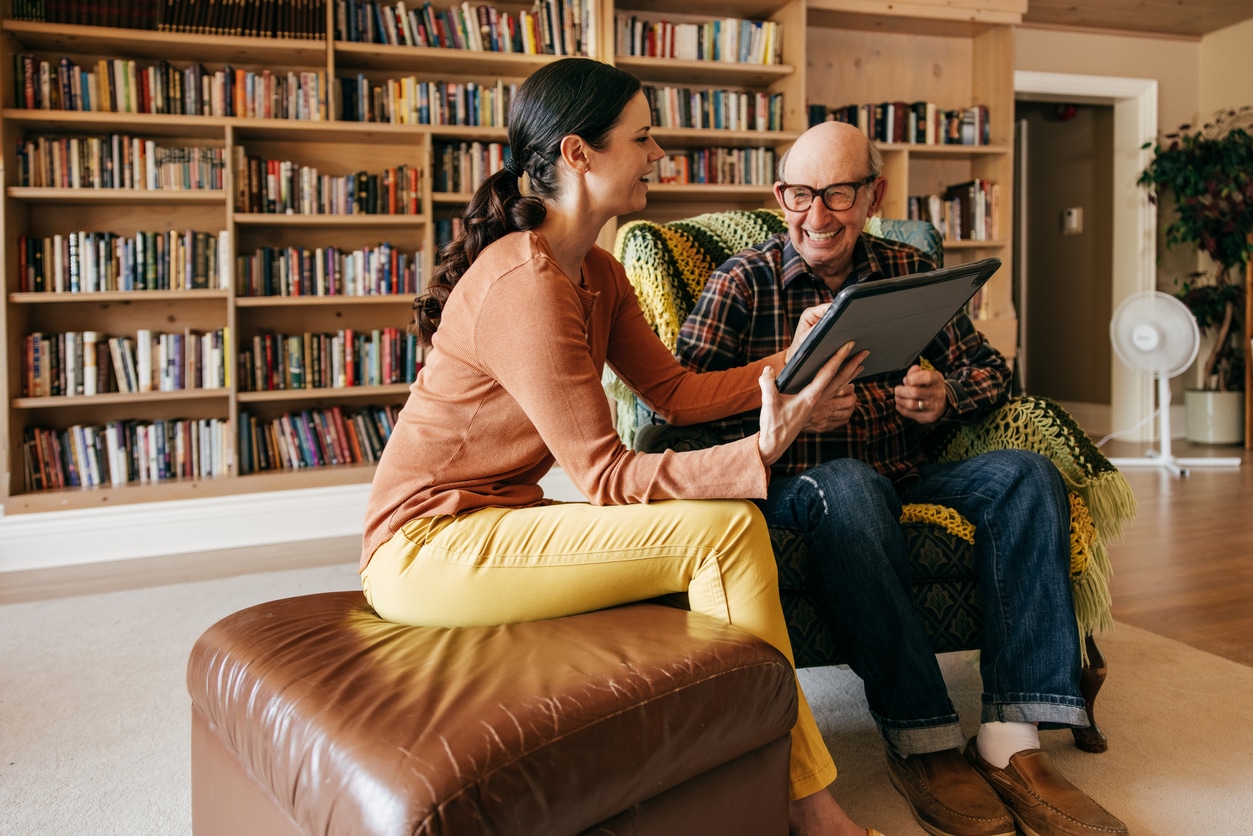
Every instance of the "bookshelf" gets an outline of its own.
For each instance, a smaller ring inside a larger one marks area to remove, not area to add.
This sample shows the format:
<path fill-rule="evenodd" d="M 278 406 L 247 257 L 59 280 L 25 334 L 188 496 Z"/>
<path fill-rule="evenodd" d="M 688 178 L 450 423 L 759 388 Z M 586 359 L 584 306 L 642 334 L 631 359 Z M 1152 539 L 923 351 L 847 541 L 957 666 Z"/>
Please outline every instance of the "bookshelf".
<path fill-rule="evenodd" d="M 988 107 L 990 143 L 985 145 L 941 145 L 881 143 L 889 186 L 881 213 L 888 218 L 907 218 L 910 195 L 942 194 L 948 186 L 979 178 L 998 184 L 997 236 L 986 240 L 949 240 L 945 247 L 946 263 L 956 264 L 988 257 L 1000 257 L 1004 264 L 988 284 L 986 308 L 976 324 L 994 345 L 1011 359 L 1017 352 L 1017 321 L 1012 300 L 1013 112 L 1014 29 L 1026 7 L 1025 0 L 994 0 L 989 3 L 921 1 L 905 4 L 876 3 L 869 0 L 808 0 L 808 100 L 834 107 L 855 103 L 931 101 L 941 108 Z"/>
<path fill-rule="evenodd" d="M 264 37 L 18 20 L 18 0 L 0 0 L 0 41 L 7 59 L 0 64 L 0 202 L 0 240 L 5 276 L 0 335 L 6 345 L 0 430 L 5 455 L 0 500 L 8 514 L 366 483 L 374 473 L 370 461 L 250 472 L 241 461 L 250 452 L 237 434 L 241 423 L 281 421 L 287 415 L 396 409 L 406 398 L 407 384 L 386 379 L 349 387 L 334 379 L 316 388 L 257 388 L 242 375 L 238 363 L 261 338 L 330 336 L 406 326 L 413 294 L 380 292 L 363 295 L 255 295 L 242 284 L 248 259 L 267 247 L 296 260 L 321 248 L 347 254 L 386 243 L 415 259 L 421 276 L 430 276 L 441 232 L 469 200 L 469 191 L 439 187 L 444 143 L 504 144 L 498 98 L 556 55 L 350 41 L 346 37 L 340 0 L 297 4 L 318 14 L 302 18 L 302 37 Z M 1013 11 L 980 11 L 924 0 L 902 8 L 875 0 L 691 0 L 678 15 L 662 0 L 584 0 L 582 42 L 590 56 L 628 69 L 649 86 L 717 90 L 782 100 L 771 127 L 659 127 L 653 132 L 668 153 L 695 155 L 713 148 L 780 153 L 808 126 L 807 105 L 838 89 L 847 100 L 914 97 L 990 106 L 993 145 L 976 148 L 884 147 L 892 190 L 884 214 L 903 218 L 908 195 L 930 184 L 983 176 L 1001 183 L 1002 228 L 1008 228 L 1011 173 Z M 129 59 L 142 66 L 203 64 L 209 73 L 224 69 L 300 79 L 318 93 L 303 102 L 316 119 L 56 110 L 17 108 L 14 56 L 26 52 L 56 65 L 63 56 L 91 70 L 102 60 Z M 221 386 L 94 394 L 33 395 L 24 389 L 23 338 L 33 333 L 87 332 L 134 337 L 142 331 L 200 333 L 226 333 L 226 379 Z M 25 472 L 23 441 L 33 427 L 58 429 L 124 422 L 225 422 L 225 472 L 84 488 L 32 489 Z M 21 282 L 18 240 L 89 231 L 136 237 L 140 230 L 196 230 L 223 237 L 225 249 L 217 284 L 193 289 L 36 292 Z M 221 189 L 75 188 L 21 185 L 17 144 L 21 138 L 109 136 L 114 133 L 149 140 L 158 146 L 219 149 L 225 161 Z M 413 167 L 418 184 L 406 211 L 393 214 L 321 214 L 250 211 L 239 167 L 241 156 L 283 162 L 329 177 Z M 616 51 L 616 16 L 701 25 L 728 18 L 778 24 L 778 63 L 764 64 L 625 55 Z M 663 221 L 726 208 L 772 207 L 771 176 L 753 183 L 657 183 L 641 216 Z M 470 125 L 422 121 L 414 98 L 423 87 L 485 103 Z M 949 260 L 1011 255 L 1007 241 L 954 243 Z M 1004 322 L 1009 310 L 1009 279 L 997 274 L 995 321 Z M 494 8 L 518 22 L 533 4 L 505 2 Z M 600 241 L 611 246 L 616 225 L 609 225 Z M 340 85 L 351 82 L 355 98 L 344 98 Z M 358 121 L 368 101 L 371 121 Z"/>
<path fill-rule="evenodd" d="M 623 18 L 651 22 L 704 25 L 711 21 L 738 20 L 773 24 L 780 40 L 776 63 L 759 63 L 682 59 L 623 54 L 616 38 L 609 42 L 615 45 L 613 64 L 638 76 L 647 88 L 712 89 L 727 90 L 751 95 L 776 96 L 781 100 L 781 111 L 772 129 L 707 129 L 683 127 L 654 127 L 653 134 L 667 154 L 683 154 L 709 149 L 766 149 L 780 155 L 807 127 L 805 71 L 806 0 L 696 0 L 683 4 L 679 14 L 673 4 L 649 0 L 617 0 L 604 17 L 611 28 Z M 658 221 L 669 221 L 704 212 L 736 208 L 748 209 L 773 206 L 773 172 L 753 184 L 727 183 L 659 183 L 649 187 L 649 205 L 638 216 Z M 612 234 L 602 237 L 612 244 Z M 626 216 L 620 222 L 631 220 L 637 216 Z"/>

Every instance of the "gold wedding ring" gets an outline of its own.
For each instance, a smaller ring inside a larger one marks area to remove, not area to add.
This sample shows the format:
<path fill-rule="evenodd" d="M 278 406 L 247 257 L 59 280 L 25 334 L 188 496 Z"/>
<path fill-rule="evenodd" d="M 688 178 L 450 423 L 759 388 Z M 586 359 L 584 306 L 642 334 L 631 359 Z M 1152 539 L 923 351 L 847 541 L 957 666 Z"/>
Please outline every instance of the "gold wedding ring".
<path fill-rule="evenodd" d="M 922 399 L 918 399 L 917 403 L 917 407 L 918 411 L 922 411 L 923 409 L 923 403 Z"/>

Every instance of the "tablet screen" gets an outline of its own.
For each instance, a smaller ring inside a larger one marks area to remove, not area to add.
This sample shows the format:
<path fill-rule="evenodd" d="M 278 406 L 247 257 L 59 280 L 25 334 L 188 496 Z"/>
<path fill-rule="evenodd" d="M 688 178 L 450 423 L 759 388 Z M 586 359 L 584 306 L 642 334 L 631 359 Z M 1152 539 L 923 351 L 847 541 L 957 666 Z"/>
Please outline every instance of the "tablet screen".
<path fill-rule="evenodd" d="M 854 341 L 854 351 L 869 350 L 860 379 L 906 368 L 917 360 L 921 352 L 1001 265 L 1000 258 L 989 258 L 977 262 L 849 286 L 839 292 L 817 326 L 811 330 L 775 381 L 779 391 L 793 395 L 810 382 L 825 362 L 848 341 Z"/>

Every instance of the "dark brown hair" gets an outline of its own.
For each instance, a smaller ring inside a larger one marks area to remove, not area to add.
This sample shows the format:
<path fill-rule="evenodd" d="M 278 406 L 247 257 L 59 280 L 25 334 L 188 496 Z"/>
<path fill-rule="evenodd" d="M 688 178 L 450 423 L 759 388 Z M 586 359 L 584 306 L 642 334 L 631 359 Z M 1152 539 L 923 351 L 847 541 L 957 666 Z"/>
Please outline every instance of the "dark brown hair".
<path fill-rule="evenodd" d="M 510 106 L 508 140 L 511 154 L 505 168 L 487 177 L 475 192 L 464 211 L 462 230 L 441 252 L 441 260 L 425 293 L 414 300 L 410 331 L 417 334 L 420 342 L 428 347 L 438 326 L 444 305 L 457 282 L 486 247 L 509 232 L 536 228 L 546 217 L 545 199 L 553 198 L 559 192 L 555 164 L 560 155 L 560 143 L 565 136 L 577 135 L 599 150 L 627 104 L 642 86 L 633 75 L 603 63 L 585 58 L 565 58 L 540 68 L 522 83 Z M 523 196 L 518 188 L 523 171 L 529 176 L 528 194 Z"/>

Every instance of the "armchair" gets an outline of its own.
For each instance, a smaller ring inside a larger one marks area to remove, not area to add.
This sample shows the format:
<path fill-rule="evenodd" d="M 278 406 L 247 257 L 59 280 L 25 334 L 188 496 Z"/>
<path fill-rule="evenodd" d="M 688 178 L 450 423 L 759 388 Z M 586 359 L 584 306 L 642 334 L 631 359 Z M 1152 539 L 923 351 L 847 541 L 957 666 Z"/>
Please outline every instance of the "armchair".
<path fill-rule="evenodd" d="M 1017 397 L 975 424 L 937 433 L 929 442 L 936 460 L 958 460 L 992 449 L 1023 448 L 1046 455 L 1057 465 L 1069 489 L 1071 513 L 1071 576 L 1077 620 L 1084 640 L 1081 683 L 1091 727 L 1073 730 L 1076 746 L 1088 752 L 1103 752 L 1108 744 L 1094 717 L 1094 702 L 1106 675 L 1106 666 L 1092 635 L 1112 625 L 1108 587 L 1109 563 L 1105 545 L 1135 513 L 1135 501 L 1127 482 L 1059 405 L 1039 397 Z M 674 351 L 678 332 L 712 271 L 737 252 L 787 228 L 779 212 L 764 209 L 717 212 L 663 224 L 632 221 L 620 228 L 614 249 L 636 291 L 647 319 L 664 342 Z M 916 504 L 903 507 L 902 523 L 912 559 L 914 601 L 937 652 L 978 649 L 980 629 L 972 546 L 976 533 L 972 524 L 948 507 Z M 811 559 L 807 545 L 798 531 L 772 527 L 770 533 L 778 567 L 781 594 L 797 666 L 810 667 L 844 663 L 842 651 L 810 590 Z M 627 444 L 641 450 L 694 449 L 717 441 L 700 428 L 677 428 L 656 423 L 646 407 L 606 369 L 606 388 L 618 403 L 618 430 Z M 928 222 L 869 219 L 867 232 L 912 244 L 943 262 L 940 234 Z"/>

